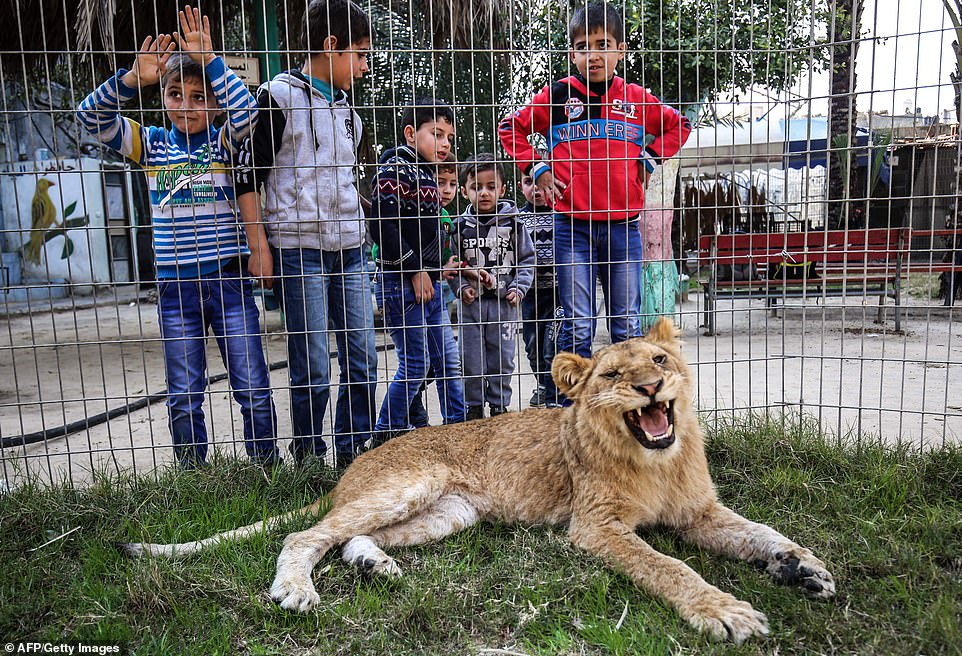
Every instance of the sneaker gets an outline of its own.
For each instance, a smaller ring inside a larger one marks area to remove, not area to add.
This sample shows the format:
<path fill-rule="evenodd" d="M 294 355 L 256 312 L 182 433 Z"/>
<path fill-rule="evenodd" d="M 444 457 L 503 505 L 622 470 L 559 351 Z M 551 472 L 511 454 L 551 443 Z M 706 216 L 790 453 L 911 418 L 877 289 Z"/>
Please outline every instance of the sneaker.
<path fill-rule="evenodd" d="M 195 449 L 188 446 L 184 446 L 179 449 L 175 447 L 175 456 L 182 471 L 191 471 L 207 467 L 206 459 L 200 455 Z"/>
<path fill-rule="evenodd" d="M 374 431 L 370 434 L 372 435 L 367 451 L 378 447 L 384 444 L 388 441 L 406 433 L 409 432 L 409 429 L 398 429 L 396 430 L 386 430 Z"/>
<path fill-rule="evenodd" d="M 490 416 L 493 417 L 507 413 L 507 408 L 503 406 L 490 405 L 489 408 Z"/>
<path fill-rule="evenodd" d="M 465 421 L 469 421 L 484 418 L 484 410 L 483 406 L 468 406 Z"/>
<path fill-rule="evenodd" d="M 296 466 L 309 465 L 313 461 L 324 461 L 326 454 L 326 446 L 322 451 L 318 453 L 308 448 L 304 448 L 292 441 L 288 447 L 290 453 Z"/>
<path fill-rule="evenodd" d="M 263 454 L 257 454 L 250 456 L 251 462 L 269 474 L 275 469 L 283 465 L 283 459 L 278 452 L 273 453 Z"/>
<path fill-rule="evenodd" d="M 546 404 L 545 388 L 539 385 L 533 393 L 529 401 L 529 407 L 544 407 Z"/>
<path fill-rule="evenodd" d="M 429 416 L 423 402 L 424 392 L 422 388 L 415 396 L 411 403 L 409 410 L 409 422 L 416 428 L 425 427 L 429 425 Z"/>
<path fill-rule="evenodd" d="M 342 453 L 335 453 L 334 468 L 336 472 L 341 473 L 345 470 L 352 464 L 356 457 L 356 454 L 352 452 L 346 452 Z"/>

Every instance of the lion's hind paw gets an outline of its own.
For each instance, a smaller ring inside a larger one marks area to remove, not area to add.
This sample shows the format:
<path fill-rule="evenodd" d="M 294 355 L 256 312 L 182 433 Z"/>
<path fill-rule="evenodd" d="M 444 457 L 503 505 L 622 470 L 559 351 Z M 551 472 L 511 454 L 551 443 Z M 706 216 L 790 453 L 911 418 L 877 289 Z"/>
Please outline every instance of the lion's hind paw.
<path fill-rule="evenodd" d="M 355 560 L 353 564 L 359 568 L 363 576 L 368 577 L 379 576 L 386 576 L 390 578 L 401 578 L 402 572 L 394 559 L 387 557 L 378 559 L 368 558 L 359 558 Z"/>
<path fill-rule="evenodd" d="M 396 561 L 385 553 L 367 536 L 355 536 L 344 546 L 342 555 L 345 562 L 356 566 L 364 577 L 385 576 L 392 578 L 398 578 L 402 576 L 402 572 Z"/>
<path fill-rule="evenodd" d="M 775 581 L 782 584 L 799 586 L 806 595 L 815 598 L 829 598 L 835 595 L 835 585 L 833 577 L 827 570 L 824 564 L 807 550 L 803 549 L 797 552 L 780 552 L 775 555 L 775 560 L 767 565 L 766 570 Z"/>
<path fill-rule="evenodd" d="M 767 636 L 769 632 L 768 620 L 764 613 L 756 610 L 747 602 L 741 601 L 726 593 L 716 591 L 712 598 L 704 601 L 697 608 L 685 614 L 690 623 L 701 631 L 709 633 L 714 639 L 723 640 L 727 639 L 739 644 L 754 636 Z"/>
<path fill-rule="evenodd" d="M 320 602 L 320 598 L 313 586 L 309 581 L 305 584 L 289 580 L 275 579 L 270 590 L 270 595 L 283 609 L 305 613 L 309 611 Z"/>

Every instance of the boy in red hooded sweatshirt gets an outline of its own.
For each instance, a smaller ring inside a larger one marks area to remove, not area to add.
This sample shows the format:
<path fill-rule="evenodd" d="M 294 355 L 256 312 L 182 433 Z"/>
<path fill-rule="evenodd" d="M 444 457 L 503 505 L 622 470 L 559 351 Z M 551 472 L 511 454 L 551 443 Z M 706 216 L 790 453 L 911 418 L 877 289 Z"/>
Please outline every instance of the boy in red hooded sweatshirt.
<path fill-rule="evenodd" d="M 565 313 L 556 349 L 590 357 L 595 328 L 595 280 L 601 280 L 612 343 L 640 335 L 642 247 L 638 216 L 644 205 L 644 185 L 659 161 L 676 154 L 691 132 L 690 122 L 676 110 L 665 105 L 643 87 L 628 83 L 614 73 L 625 57 L 624 22 L 616 9 L 604 2 L 591 2 L 574 12 L 569 23 L 570 58 L 578 72 L 543 88 L 528 105 L 500 121 L 499 136 L 506 151 L 515 159 L 523 173 L 532 177 L 555 209 L 555 261 L 560 299 Z M 547 139 L 549 156 L 542 160 L 527 139 L 532 133 L 540 133 Z M 546 393 L 549 405 L 562 401 L 550 381 Z"/>

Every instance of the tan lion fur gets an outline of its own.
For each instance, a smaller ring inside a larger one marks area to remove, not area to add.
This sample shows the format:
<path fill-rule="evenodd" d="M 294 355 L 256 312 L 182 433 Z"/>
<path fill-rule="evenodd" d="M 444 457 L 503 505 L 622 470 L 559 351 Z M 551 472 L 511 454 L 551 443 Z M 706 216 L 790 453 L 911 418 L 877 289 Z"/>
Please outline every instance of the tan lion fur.
<path fill-rule="evenodd" d="M 556 357 L 551 374 L 574 405 L 565 409 L 530 410 L 467 423 L 419 429 L 360 456 L 330 494 L 331 509 L 315 527 L 286 536 L 270 595 L 285 609 L 308 611 L 320 601 L 310 577 L 315 564 L 332 548 L 343 545 L 343 558 L 373 573 L 400 576 L 400 569 L 382 548 L 421 543 L 448 535 L 479 521 L 567 524 L 571 541 L 629 575 L 638 586 L 670 603 L 690 624 L 717 637 L 741 640 L 768 632 L 766 617 L 745 603 L 707 583 L 685 563 L 654 550 L 636 532 L 637 527 L 668 526 L 696 545 L 764 567 L 776 581 L 797 584 L 814 597 L 834 595 L 834 581 L 821 560 L 769 527 L 746 520 L 718 502 L 705 457 L 702 434 L 692 404 L 692 375 L 682 356 L 677 330 L 668 320 L 660 320 L 646 336 L 600 349 L 591 360 L 564 352 Z M 660 401 L 674 401 L 674 442 L 666 448 L 644 448 L 626 425 L 625 413 Z M 128 545 L 128 552 L 176 556 L 219 541 L 248 536 L 265 525 L 261 523 L 185 545 Z M 296 513 L 316 511 L 316 504 Z"/>

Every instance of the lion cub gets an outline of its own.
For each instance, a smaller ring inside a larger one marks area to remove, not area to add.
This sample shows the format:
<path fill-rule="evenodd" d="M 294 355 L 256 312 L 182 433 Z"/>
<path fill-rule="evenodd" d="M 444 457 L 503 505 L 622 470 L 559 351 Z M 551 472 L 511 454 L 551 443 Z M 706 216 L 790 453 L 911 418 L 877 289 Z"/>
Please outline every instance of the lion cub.
<path fill-rule="evenodd" d="M 811 553 L 765 525 L 749 521 L 719 503 L 707 467 L 701 431 L 691 403 L 693 392 L 691 374 L 681 355 L 677 329 L 664 318 L 644 337 L 602 348 L 589 360 L 567 352 L 556 356 L 551 372 L 560 389 L 574 402 L 570 408 L 511 413 L 487 420 L 419 429 L 360 456 L 330 494 L 331 509 L 315 527 L 286 536 L 270 594 L 285 609 L 307 612 L 321 600 L 311 580 L 312 569 L 331 548 L 342 545 L 343 559 L 373 573 L 399 576 L 400 568 L 382 549 L 442 538 L 481 520 L 567 524 L 571 541 L 629 575 L 639 587 L 668 601 L 690 624 L 716 637 L 739 641 L 768 632 L 766 615 L 706 582 L 685 563 L 652 549 L 635 531 L 639 526 L 668 525 L 693 544 L 764 567 L 776 582 L 796 584 L 813 597 L 832 597 L 836 585 L 824 564 Z M 125 547 L 130 554 L 183 555 L 220 541 L 248 536 L 265 527 L 263 522 L 193 543 L 178 545 L 131 544 Z M 316 510 L 318 504 L 265 522 L 269 527 L 288 517 Z"/>

